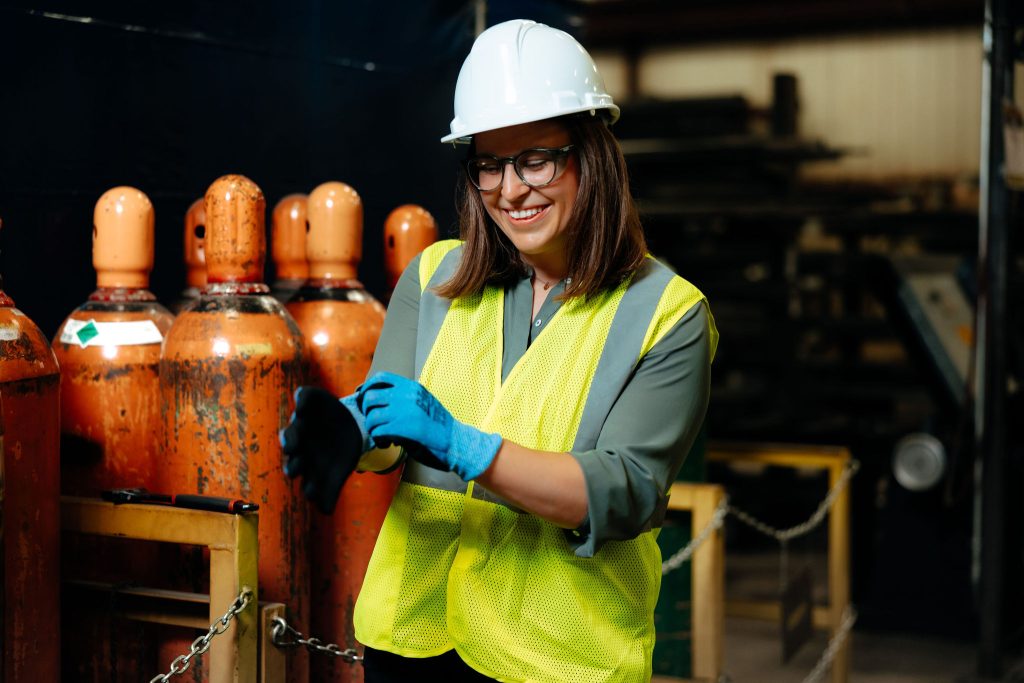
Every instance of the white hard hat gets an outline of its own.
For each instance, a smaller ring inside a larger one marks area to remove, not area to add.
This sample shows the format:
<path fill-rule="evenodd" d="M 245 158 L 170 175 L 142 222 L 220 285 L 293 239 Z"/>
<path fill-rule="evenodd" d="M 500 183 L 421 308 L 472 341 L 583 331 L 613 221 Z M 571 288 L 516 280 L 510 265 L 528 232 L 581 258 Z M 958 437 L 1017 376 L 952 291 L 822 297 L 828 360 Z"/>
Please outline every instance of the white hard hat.
<path fill-rule="evenodd" d="M 603 80 L 588 52 L 570 34 L 530 20 L 511 20 L 491 27 L 479 35 L 461 69 L 456 86 L 451 134 L 442 137 L 441 142 L 468 142 L 472 135 L 484 131 L 585 111 L 607 110 L 611 123 L 619 117 L 619 110 L 606 90 Z"/>

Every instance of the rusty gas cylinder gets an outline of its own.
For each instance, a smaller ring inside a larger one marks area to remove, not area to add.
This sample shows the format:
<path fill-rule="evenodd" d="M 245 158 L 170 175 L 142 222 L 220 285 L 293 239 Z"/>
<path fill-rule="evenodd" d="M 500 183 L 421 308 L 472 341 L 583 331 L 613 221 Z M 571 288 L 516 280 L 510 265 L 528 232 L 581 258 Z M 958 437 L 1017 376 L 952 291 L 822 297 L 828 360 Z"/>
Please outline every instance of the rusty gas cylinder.
<path fill-rule="evenodd" d="M 60 431 L 60 378 L 58 364 L 48 341 L 39 328 L 17 308 L 0 286 L 0 393 L 3 397 L 4 447 L 3 473 L 5 486 L 3 516 L 3 592 L 4 598 L 2 680 L 38 683 L 55 683 L 60 680 L 60 582 L 59 559 L 60 513 L 59 435 Z"/>
<path fill-rule="evenodd" d="M 189 493 L 245 499 L 259 504 L 259 599 L 285 603 L 290 624 L 307 634 L 309 604 L 308 507 L 295 485 L 284 476 L 278 433 L 293 411 L 292 396 L 304 377 L 303 338 L 293 319 L 262 282 L 265 253 L 265 198 L 259 187 L 243 175 L 226 175 L 214 181 L 205 194 L 207 284 L 199 298 L 179 314 L 166 337 L 159 371 L 165 459 L 162 490 L 172 493 Z M 304 654 L 290 656 L 288 681 L 307 683 L 308 660 Z M 194 584 L 188 590 L 200 590 L 206 569 L 183 561 L 184 575 L 178 578 Z"/>
<path fill-rule="evenodd" d="M 287 303 L 299 288 L 303 286 L 309 274 L 306 252 L 307 214 L 307 196 L 303 194 L 292 194 L 284 197 L 276 205 L 272 214 L 271 247 L 271 255 L 275 268 L 275 278 L 271 288 L 271 294 L 282 303 Z"/>
<path fill-rule="evenodd" d="M 205 245 L 205 228 L 206 220 L 204 198 L 199 198 L 191 204 L 185 215 L 183 240 L 184 252 L 184 262 L 186 270 L 186 287 L 181 292 L 172 306 L 175 313 L 179 312 L 200 296 L 202 290 L 206 284 Z"/>
<path fill-rule="evenodd" d="M 154 259 L 154 209 L 148 197 L 138 189 L 121 186 L 105 192 L 95 204 L 93 227 L 93 262 L 97 275 L 97 290 L 63 322 L 51 344 L 61 367 L 61 493 L 98 498 L 105 489 L 136 487 L 155 489 L 155 470 L 162 465 L 159 436 L 162 421 L 159 398 L 159 364 L 162 341 L 174 318 L 147 289 Z M 62 669 L 67 679 L 103 682 L 138 680 L 149 673 L 153 651 L 148 629 L 133 629 L 112 640 L 115 624 L 105 613 L 91 614 L 90 603 L 81 603 L 79 592 L 65 591 Z M 131 582 L 159 585 L 157 549 L 153 544 L 65 534 L 62 573 L 65 578 L 112 583 Z"/>
<path fill-rule="evenodd" d="M 4 518 L 6 485 L 3 466 L 4 454 L 4 432 L 3 399 L 2 392 L 0 392 L 0 614 L 6 614 L 5 568 L 4 563 L 5 554 L 3 541 L 4 535 Z M 5 652 L 4 645 L 6 641 L 4 619 L 0 619 L 0 653 Z M 3 667 L 0 665 L 0 683 L 3 683 Z"/>
<path fill-rule="evenodd" d="M 97 273 L 97 290 L 63 322 L 52 343 L 61 369 L 62 493 L 97 497 L 103 489 L 126 487 L 155 488 L 155 469 L 161 465 L 158 441 L 161 419 L 158 395 L 161 342 L 173 323 L 173 315 L 147 290 L 154 257 L 154 215 L 152 203 L 144 193 L 131 187 L 115 187 L 102 195 L 95 206 L 93 236 L 93 264 Z"/>
<path fill-rule="evenodd" d="M 310 359 L 310 382 L 340 396 L 351 394 L 366 377 L 384 321 L 384 307 L 366 291 L 356 277 L 362 250 L 362 203 L 356 191 L 341 182 L 327 182 L 314 189 L 308 199 L 309 231 L 306 242 L 311 278 L 286 305 L 306 337 Z M 378 534 L 398 481 L 399 472 L 386 475 L 354 473 L 344 485 L 334 513 L 330 518 L 315 513 L 312 519 L 311 549 L 313 594 L 312 629 L 319 637 L 338 642 L 343 648 L 356 647 L 352 626 L 352 611 Z M 321 657 L 311 660 L 312 681 L 362 681 L 362 670 Z"/>
<path fill-rule="evenodd" d="M 385 222 L 384 238 L 385 266 L 387 277 L 389 297 L 402 273 L 410 261 L 428 246 L 437 240 L 437 225 L 431 214 L 421 207 L 413 204 L 407 204 L 398 207 L 389 214 Z"/>

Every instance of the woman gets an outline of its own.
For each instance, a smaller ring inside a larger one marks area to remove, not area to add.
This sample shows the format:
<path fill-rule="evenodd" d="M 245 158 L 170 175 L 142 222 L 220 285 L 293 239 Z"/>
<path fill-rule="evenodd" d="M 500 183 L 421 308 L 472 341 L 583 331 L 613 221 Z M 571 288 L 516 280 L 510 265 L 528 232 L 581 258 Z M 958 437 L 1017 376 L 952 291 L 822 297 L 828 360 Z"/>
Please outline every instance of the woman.
<path fill-rule="evenodd" d="M 455 680 L 554 681 L 648 681 L 654 642 L 653 613 L 662 575 L 655 537 L 668 503 L 666 494 L 703 420 L 717 334 L 703 295 L 648 255 L 620 150 L 608 127 L 619 115 L 590 57 L 569 35 L 533 22 L 512 20 L 481 33 L 459 76 L 450 141 L 469 143 L 461 203 L 461 240 L 429 246 L 408 268 L 395 290 L 369 378 L 355 395 L 341 399 L 360 427 L 364 448 L 403 445 L 404 474 L 377 543 L 355 611 L 356 638 L 366 646 L 365 677 L 368 682 L 439 676 Z M 284 436 L 289 474 L 306 474 L 307 492 L 315 496 L 315 477 L 299 465 L 304 459 L 339 462 L 338 454 L 311 456 L 317 444 L 342 444 L 343 438 L 312 438 L 349 417 L 322 410 L 309 389 L 299 394 L 295 421 Z M 364 459 L 381 467 L 381 450 L 373 450 Z"/>

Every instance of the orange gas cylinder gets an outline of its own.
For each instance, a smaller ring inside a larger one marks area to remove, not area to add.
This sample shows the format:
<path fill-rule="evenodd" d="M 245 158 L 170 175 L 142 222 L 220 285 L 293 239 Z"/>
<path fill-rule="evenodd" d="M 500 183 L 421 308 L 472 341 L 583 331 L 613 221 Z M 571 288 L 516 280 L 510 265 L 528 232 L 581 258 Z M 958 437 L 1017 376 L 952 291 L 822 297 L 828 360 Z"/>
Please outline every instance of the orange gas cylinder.
<path fill-rule="evenodd" d="M 262 282 L 265 253 L 265 198 L 254 182 L 238 174 L 217 178 L 205 195 L 207 285 L 199 299 L 179 314 L 166 337 L 160 364 L 160 397 L 164 417 L 163 442 L 165 457 L 162 489 L 169 493 L 195 493 L 249 500 L 259 504 L 259 599 L 286 603 L 289 623 L 307 634 L 309 609 L 308 506 L 295 485 L 284 476 L 278 433 L 293 411 L 292 395 L 304 378 L 304 340 L 295 322 Z M 206 568 L 182 559 L 182 576 L 188 590 L 204 590 Z M 307 683 L 308 661 L 303 654 L 290 656 L 288 681 Z"/>
<path fill-rule="evenodd" d="M 48 341 L 37 326 L 18 309 L 0 286 L 0 392 L 3 396 L 4 448 L 3 475 L 5 494 L 3 514 L 3 593 L 4 597 L 2 674 L 4 681 L 29 681 L 33 683 L 55 683 L 60 680 L 60 583 L 59 560 L 60 512 L 59 436 L 60 428 L 60 378 L 58 364 Z"/>
<path fill-rule="evenodd" d="M 305 282 L 309 274 L 306 251 L 307 215 L 307 197 L 303 194 L 291 194 L 281 199 L 276 205 L 272 215 L 271 254 L 275 269 L 275 278 L 270 293 L 282 303 L 286 303 Z"/>
<path fill-rule="evenodd" d="M 437 240 L 437 225 L 431 214 L 417 205 L 408 204 L 397 207 L 386 218 L 384 231 L 385 267 L 387 272 L 389 296 L 394 289 L 404 269 L 413 258 Z"/>
<path fill-rule="evenodd" d="M 97 497 L 103 489 L 122 487 L 144 487 L 153 490 L 156 483 L 154 475 L 161 462 L 157 439 L 161 422 L 158 394 L 161 344 L 174 319 L 147 289 L 154 256 L 154 215 L 152 203 L 142 191 L 128 187 L 117 187 L 103 194 L 94 208 L 93 263 L 97 273 L 97 290 L 65 320 L 54 338 L 53 347 L 61 368 L 62 493 Z"/>
<path fill-rule="evenodd" d="M 366 377 L 383 323 L 385 308 L 367 292 L 356 278 L 362 251 L 362 202 L 351 186 L 331 181 L 315 188 L 308 198 L 309 230 L 306 244 L 311 277 L 286 306 L 305 335 L 309 352 L 311 382 L 341 397 L 353 392 Z M 312 520 L 312 568 L 313 594 L 312 629 L 319 637 L 341 644 L 343 648 L 356 647 L 352 627 L 352 611 L 378 534 L 398 481 L 399 472 L 387 475 L 353 474 L 342 489 L 334 515 L 328 518 L 315 513 Z M 312 680 L 319 681 L 362 681 L 362 669 L 320 657 L 311 661 Z"/>
<path fill-rule="evenodd" d="M 3 531 L 4 507 L 4 502 L 6 486 L 3 467 L 4 451 L 4 426 L 2 393 L 0 393 L 0 614 L 6 614 L 6 594 L 4 582 L 4 559 L 5 555 L 3 541 L 4 535 Z M 5 638 L 4 620 L 0 618 L 0 652 L 4 652 Z"/>
<path fill-rule="evenodd" d="M 147 290 L 154 257 L 154 209 L 147 195 L 132 187 L 116 187 L 103 194 L 95 206 L 93 226 L 93 264 L 97 273 L 97 290 L 63 322 L 51 344 L 61 367 L 61 489 L 64 494 L 98 497 L 104 489 L 135 487 L 155 489 L 155 471 L 163 464 L 158 439 L 162 421 L 159 398 L 159 364 L 162 339 L 173 323 L 173 315 Z M 62 667 L 65 677 L 81 681 L 129 681 L 143 678 L 155 664 L 148 628 L 114 635 L 124 625 L 79 599 L 77 593 L 65 592 Z M 132 581 L 153 585 L 157 564 L 155 545 L 67 534 L 64 539 L 63 577 L 113 583 Z"/>
<path fill-rule="evenodd" d="M 186 287 L 179 295 L 172 307 L 175 313 L 179 312 L 200 296 L 200 292 L 206 284 L 205 245 L 205 231 L 206 217 L 203 197 L 193 202 L 187 211 L 184 220 L 184 261 L 186 269 Z"/>

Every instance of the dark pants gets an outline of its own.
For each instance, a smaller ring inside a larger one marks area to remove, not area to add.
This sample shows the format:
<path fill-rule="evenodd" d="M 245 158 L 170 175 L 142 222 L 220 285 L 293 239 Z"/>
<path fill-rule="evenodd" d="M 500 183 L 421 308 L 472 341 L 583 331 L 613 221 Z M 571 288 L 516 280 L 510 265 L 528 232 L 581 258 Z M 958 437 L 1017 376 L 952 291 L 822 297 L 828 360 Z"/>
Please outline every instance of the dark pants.
<path fill-rule="evenodd" d="M 492 682 L 493 680 L 477 672 L 464 663 L 454 649 L 439 656 L 426 658 L 409 658 L 366 647 L 364 654 L 364 683 L 408 683 L 412 681 L 442 681 L 446 683 L 475 683 Z"/>

